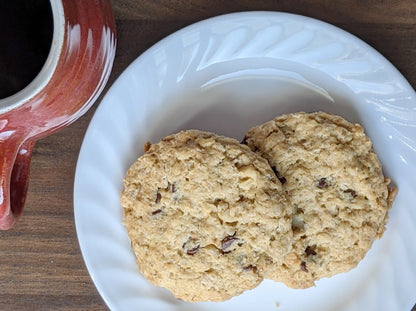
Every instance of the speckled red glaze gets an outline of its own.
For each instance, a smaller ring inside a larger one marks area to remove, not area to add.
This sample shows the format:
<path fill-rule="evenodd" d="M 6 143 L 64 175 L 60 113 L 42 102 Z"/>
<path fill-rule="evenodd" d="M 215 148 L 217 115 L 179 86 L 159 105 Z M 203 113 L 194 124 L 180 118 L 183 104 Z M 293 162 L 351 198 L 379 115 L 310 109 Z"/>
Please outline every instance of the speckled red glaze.
<path fill-rule="evenodd" d="M 15 108 L 0 114 L 0 168 L 1 172 L 0 191 L 0 229 L 6 230 L 14 226 L 21 214 L 27 193 L 29 168 L 32 151 L 36 140 L 51 134 L 74 121 L 86 112 L 94 102 L 106 83 L 112 67 L 116 45 L 116 30 L 114 18 L 110 2 L 106 0 L 61 0 L 65 18 L 65 29 L 62 47 L 55 70 L 45 86 L 36 94 L 25 102 Z"/>

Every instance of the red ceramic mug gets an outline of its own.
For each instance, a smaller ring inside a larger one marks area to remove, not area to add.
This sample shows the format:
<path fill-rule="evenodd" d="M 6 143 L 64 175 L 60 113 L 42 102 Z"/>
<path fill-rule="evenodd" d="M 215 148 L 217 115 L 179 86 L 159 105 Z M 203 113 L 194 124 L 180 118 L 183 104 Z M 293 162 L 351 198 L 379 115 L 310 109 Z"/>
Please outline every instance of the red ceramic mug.
<path fill-rule="evenodd" d="M 0 100 L 0 168 L 1 172 L 0 189 L 0 229 L 4 230 L 13 227 L 21 214 L 27 193 L 29 168 L 31 155 L 36 140 L 51 134 L 74 121 L 87 111 L 101 92 L 109 76 L 115 55 L 116 39 L 115 23 L 110 2 L 106 0 L 49 0 L 52 15 L 53 25 L 52 43 L 49 53 L 41 70 L 31 83 L 16 93 Z"/>

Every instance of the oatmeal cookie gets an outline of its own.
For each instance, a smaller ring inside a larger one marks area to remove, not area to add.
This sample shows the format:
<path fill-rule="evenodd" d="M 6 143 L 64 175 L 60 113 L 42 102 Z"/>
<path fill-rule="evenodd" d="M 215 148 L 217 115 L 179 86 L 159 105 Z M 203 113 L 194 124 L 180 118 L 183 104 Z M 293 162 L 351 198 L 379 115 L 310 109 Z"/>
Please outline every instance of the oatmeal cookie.
<path fill-rule="evenodd" d="M 370 140 L 365 134 L 361 125 L 349 123 L 341 117 L 322 112 L 308 113 L 301 112 L 277 117 L 273 120 L 252 128 L 247 132 L 244 142 L 252 149 L 268 160 L 276 175 L 280 180 L 292 207 L 293 251 L 286 256 L 284 265 L 275 265 L 265 277 L 283 282 L 293 288 L 306 288 L 314 285 L 316 280 L 349 270 L 356 266 L 370 248 L 374 240 L 382 235 L 394 192 L 390 193 L 388 187 L 390 181 L 383 176 L 382 168 Z"/>
<path fill-rule="evenodd" d="M 263 278 L 258 264 L 270 262 L 269 257 L 282 259 L 291 249 L 291 207 L 287 202 L 281 185 L 266 160 L 235 140 L 214 134 L 195 130 L 189 130 L 168 136 L 156 144 L 146 145 L 144 154 L 130 167 L 124 180 L 124 189 L 121 195 L 125 224 L 141 273 L 153 284 L 167 288 L 178 298 L 189 301 L 223 301 L 257 286 Z"/>

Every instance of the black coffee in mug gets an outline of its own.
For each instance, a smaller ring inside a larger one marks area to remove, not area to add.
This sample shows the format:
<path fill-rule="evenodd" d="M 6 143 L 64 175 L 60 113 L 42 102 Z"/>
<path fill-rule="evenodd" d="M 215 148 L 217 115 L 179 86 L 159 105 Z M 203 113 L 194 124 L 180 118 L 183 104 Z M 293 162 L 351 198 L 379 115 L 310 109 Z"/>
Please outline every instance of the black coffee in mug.
<path fill-rule="evenodd" d="M 0 0 L 0 99 L 7 97 L 16 93 L 28 85 L 36 76 L 42 68 L 48 56 L 52 41 L 53 29 L 53 20 L 51 6 L 49 0 Z"/>

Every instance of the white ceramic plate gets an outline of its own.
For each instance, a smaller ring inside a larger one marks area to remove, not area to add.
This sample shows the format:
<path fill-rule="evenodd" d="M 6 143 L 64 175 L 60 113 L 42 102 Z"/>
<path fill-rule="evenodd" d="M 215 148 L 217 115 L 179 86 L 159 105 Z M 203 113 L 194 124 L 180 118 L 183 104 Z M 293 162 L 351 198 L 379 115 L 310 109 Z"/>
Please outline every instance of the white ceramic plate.
<path fill-rule="evenodd" d="M 287 310 L 389 310 L 409 311 L 416 300 L 416 243 L 412 240 L 416 235 L 416 190 L 416 102 L 414 90 L 391 64 L 372 48 L 355 37 L 331 25 L 306 17 L 274 12 L 248 12 L 221 16 L 194 24 L 173 34 L 152 47 L 131 64 L 112 86 L 99 106 L 87 132 L 80 152 L 75 178 L 74 197 L 76 229 L 86 265 L 99 292 L 112 310 Z M 188 303 L 177 300 L 166 290 L 150 285 L 139 273 L 122 220 L 122 210 L 118 199 L 125 171 L 142 152 L 142 146 L 146 141 L 157 142 L 160 138 L 182 129 L 197 128 L 241 139 L 248 128 L 271 119 L 277 114 L 300 111 L 323 110 L 341 115 L 353 122 L 361 123 L 372 140 L 387 174 L 399 188 L 384 236 L 376 242 L 357 268 L 347 273 L 319 281 L 316 287 L 305 290 L 292 290 L 277 282 L 265 281 L 257 288 L 223 303 Z"/>

